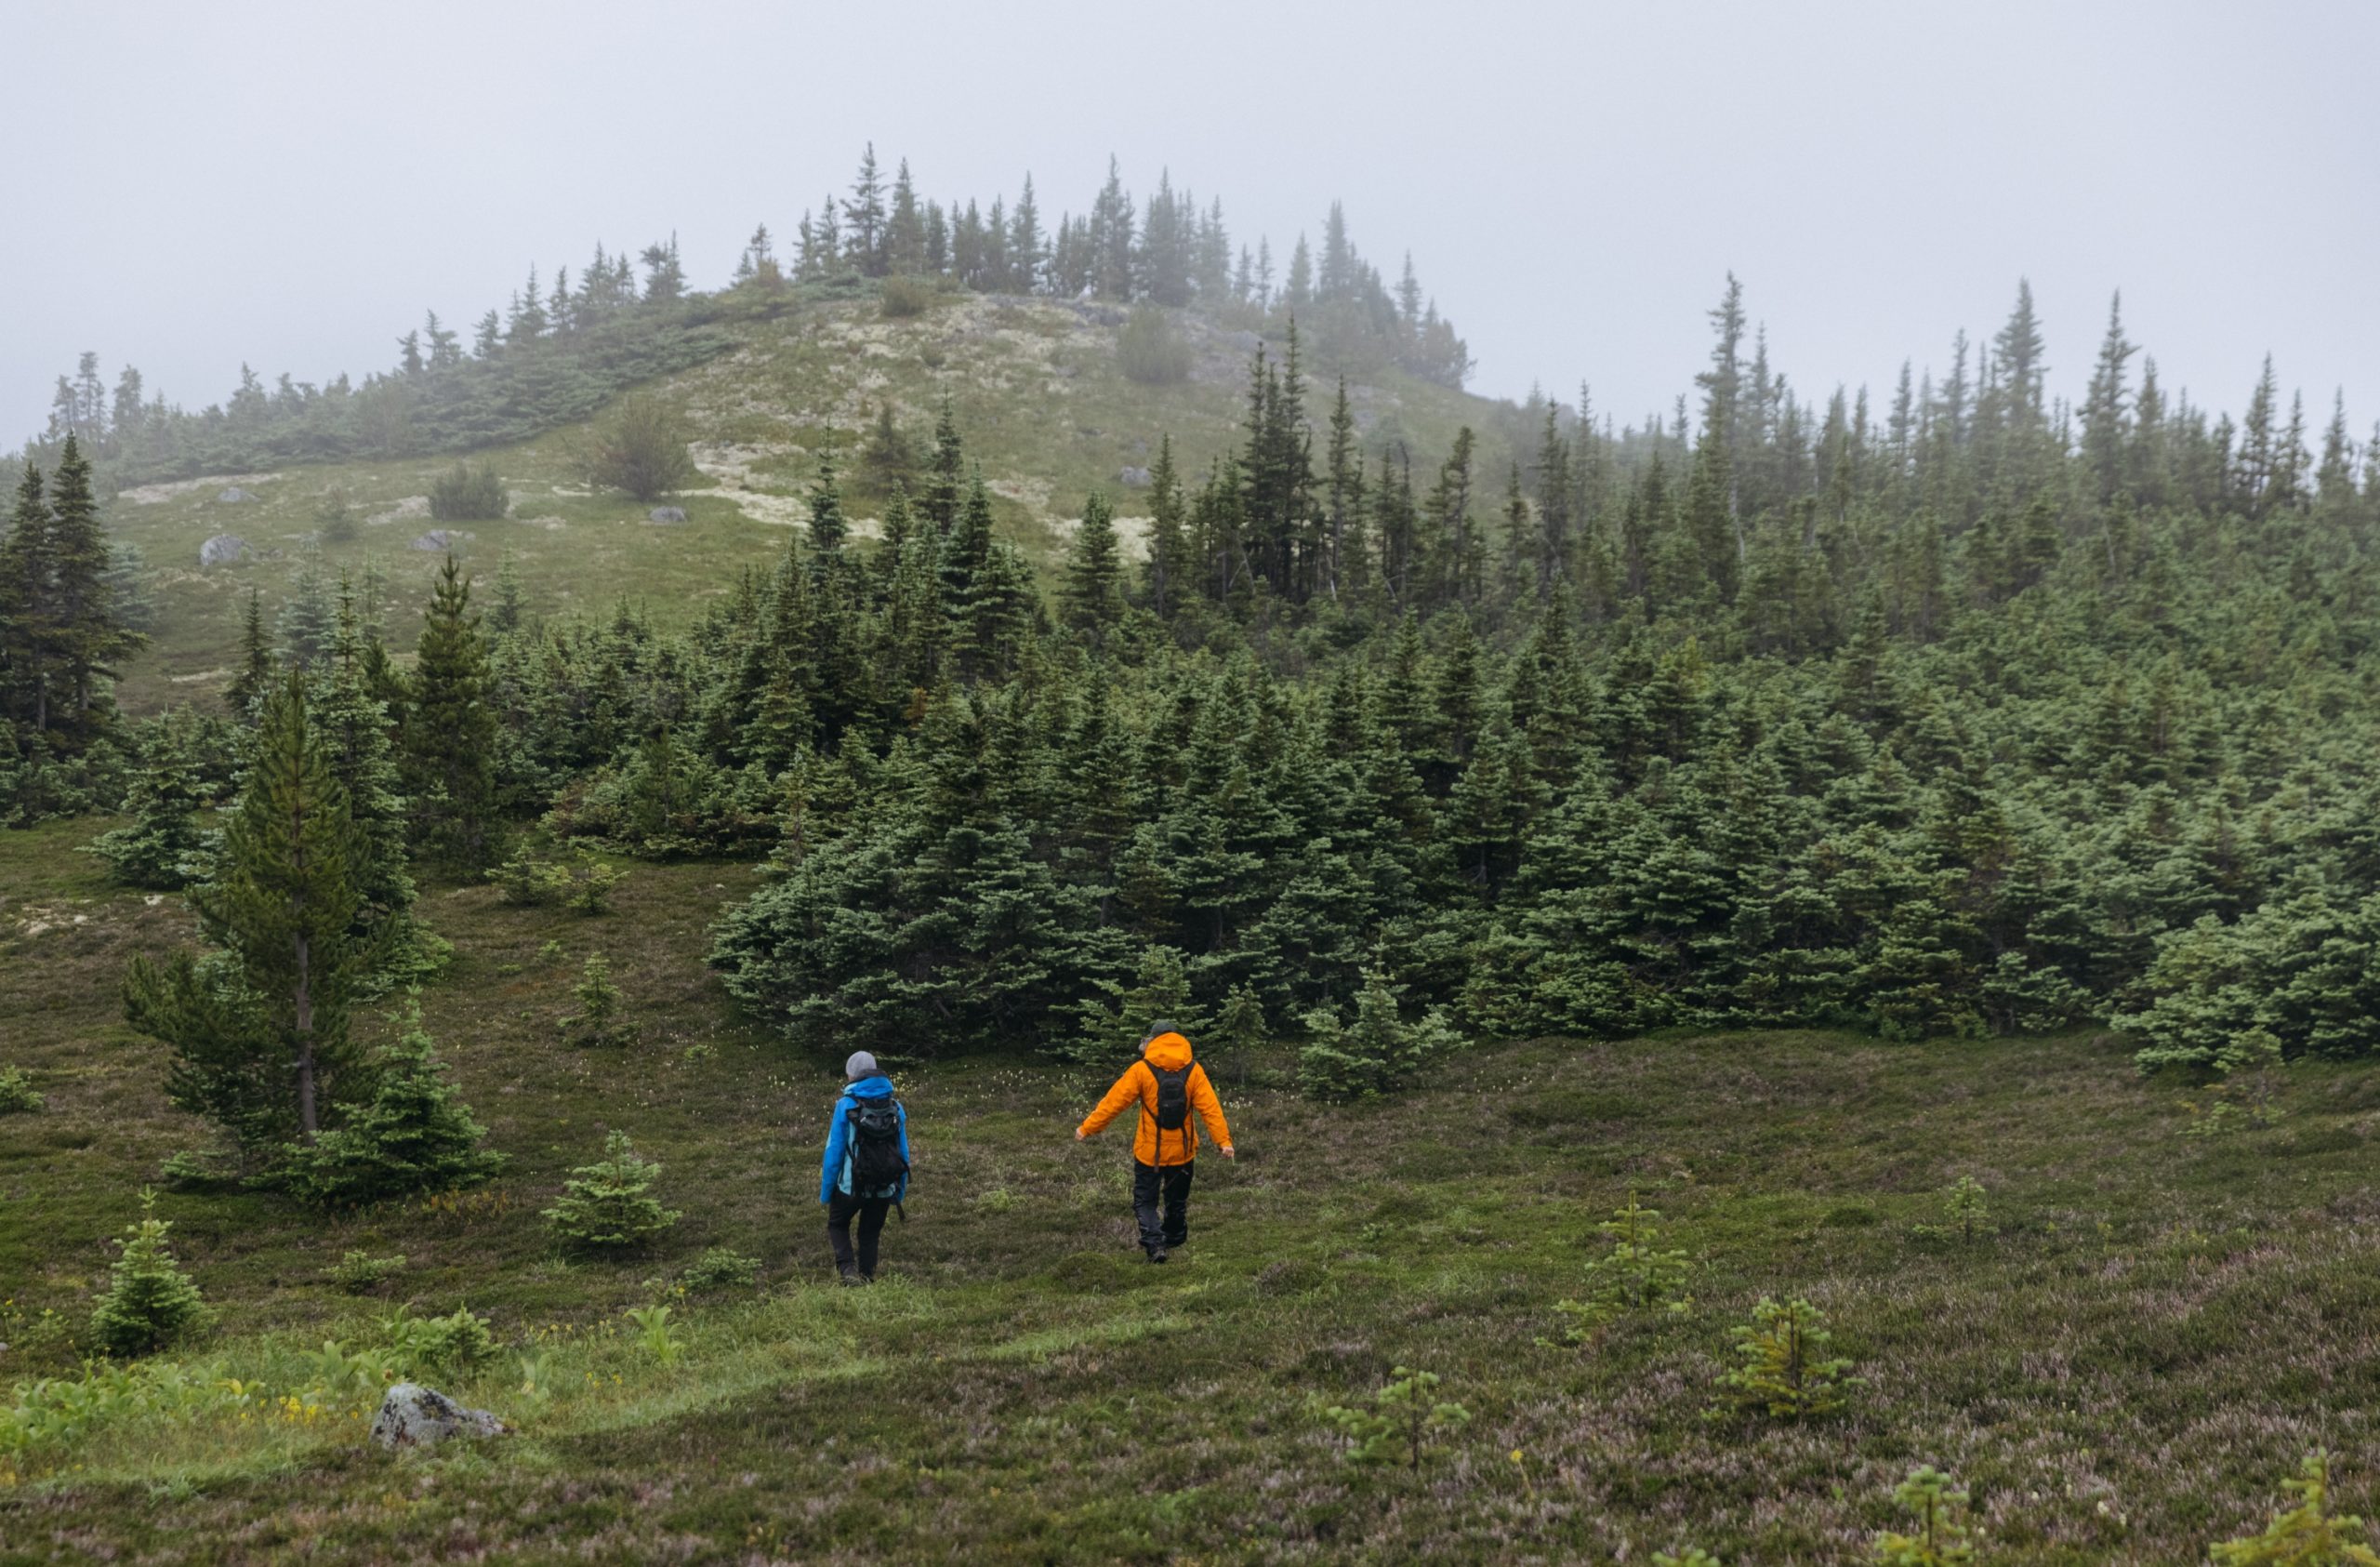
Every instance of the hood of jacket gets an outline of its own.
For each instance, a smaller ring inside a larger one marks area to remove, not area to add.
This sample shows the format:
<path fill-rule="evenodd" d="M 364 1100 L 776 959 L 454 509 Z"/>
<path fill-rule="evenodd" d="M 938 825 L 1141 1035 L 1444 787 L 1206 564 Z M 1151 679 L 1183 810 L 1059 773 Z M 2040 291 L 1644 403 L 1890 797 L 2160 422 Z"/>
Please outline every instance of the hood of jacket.
<path fill-rule="evenodd" d="M 1154 1068 L 1173 1071 L 1188 1065 L 1193 1061 L 1192 1047 L 1186 1038 L 1178 1032 L 1170 1031 L 1157 1036 L 1144 1047 L 1143 1056 Z"/>
<path fill-rule="evenodd" d="M 889 1097 L 893 1095 L 893 1086 L 889 1077 L 881 1072 L 875 1072 L 849 1083 L 844 1088 L 843 1096 L 857 1099 L 874 1099 Z"/>

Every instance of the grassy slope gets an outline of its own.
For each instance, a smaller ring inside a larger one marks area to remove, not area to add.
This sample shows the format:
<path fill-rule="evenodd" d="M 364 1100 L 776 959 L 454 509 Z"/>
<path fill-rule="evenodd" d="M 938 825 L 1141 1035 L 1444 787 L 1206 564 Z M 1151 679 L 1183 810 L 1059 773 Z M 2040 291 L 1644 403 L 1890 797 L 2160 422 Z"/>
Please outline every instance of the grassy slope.
<path fill-rule="evenodd" d="M 564 1374 L 549 1407 L 526 1408 L 509 1365 L 459 1389 L 524 1421 L 523 1435 L 480 1450 L 388 1461 L 342 1430 L 204 1423 L 96 1440 L 0 1489 L 0 1561 L 77 1560 L 107 1548 L 167 1560 L 262 1560 L 300 1545 L 351 1559 L 882 1560 L 1597 1560 L 1699 1540 L 1737 1563 L 1848 1561 L 1890 1517 L 1889 1487 L 1919 1460 L 1952 1465 L 1976 1489 L 2001 1561 L 2173 1563 L 2264 1513 L 2270 1482 L 2318 1439 L 2347 1452 L 2341 1502 L 2369 1510 L 2369 1414 L 2380 1393 L 2369 1143 L 2380 1077 L 2361 1067 L 2292 1071 L 2280 1125 L 2223 1139 L 2183 1140 L 2170 1091 L 2138 1082 L 2111 1042 L 2083 1039 L 1901 1047 L 1814 1033 L 1500 1046 L 1461 1056 L 1400 1103 L 1322 1110 L 1267 1086 L 1269 1063 L 1218 1062 L 1244 1158 L 1202 1166 L 1193 1244 L 1174 1268 L 1133 1260 L 1121 1145 L 1072 1146 L 1068 1129 L 1100 1082 L 1081 1071 L 979 1060 L 905 1072 L 921 1164 L 911 1222 L 889 1236 L 889 1281 L 869 1293 L 831 1289 L 811 1182 L 831 1073 L 740 1026 L 699 967 L 705 923 L 750 873 L 724 866 L 637 867 L 609 919 L 502 910 L 483 889 L 435 889 L 426 901 L 456 960 L 425 999 L 431 1029 L 513 1166 L 486 1200 L 315 1221 L 258 1198 L 166 1197 L 182 1255 L 222 1311 L 217 1370 L 258 1376 L 329 1335 L 365 1344 L 389 1300 L 483 1310 L 508 1343 L 556 1353 Z M 49 1306 L 77 1323 L 141 1179 L 198 1133 L 158 1097 L 159 1052 L 115 1023 L 112 986 L 128 954 L 175 939 L 187 916 L 99 883 L 70 824 L 0 838 L 0 1059 L 30 1065 L 49 1108 L 0 1122 L 1 1379 L 72 1365 L 37 1314 Z M 1830 1311 L 1867 1382 L 1850 1415 L 1801 1430 L 1700 1419 L 1731 1326 L 1762 1291 L 1803 1293 Z M 1671 1215 L 1673 1240 L 1706 1257 L 1686 1318 L 1617 1327 L 1590 1348 L 1545 1348 L 1602 1214 L 1635 1189 Z M 619 1264 L 565 1264 L 546 1246 L 536 1214 L 612 1124 L 660 1159 L 684 1222 L 654 1256 Z M 1474 1422 L 1421 1475 L 1351 1471 L 1317 1408 L 1368 1391 L 1398 1361 L 1437 1370 Z M 607 1324 L 710 1242 L 762 1256 L 762 1289 L 683 1307 L 688 1360 L 663 1371 Z M 580 955 L 608 952 L 646 1037 L 629 1053 L 570 1052 L 552 1036 Z M 1969 1252 L 1911 1238 L 1959 1174 L 1986 1183 L 2003 1232 Z M 356 1303 L 314 1282 L 321 1267 L 355 1244 L 414 1258 L 386 1299 Z"/>
<path fill-rule="evenodd" d="M 504 554 L 515 556 L 533 610 L 602 614 L 626 597 L 671 624 L 727 590 L 742 565 L 772 560 L 798 521 L 819 451 L 837 446 L 847 459 L 888 396 L 903 426 L 924 443 L 944 396 L 951 399 L 970 452 L 994 488 L 1001 530 L 1044 562 L 1054 558 L 1088 492 L 1104 487 L 1127 517 L 1145 511 L 1145 493 L 1119 486 L 1120 470 L 1149 465 L 1162 434 L 1172 434 L 1182 472 L 1192 483 L 1236 441 L 1250 342 L 1189 318 L 1183 325 L 1196 350 L 1192 379 L 1168 387 L 1143 387 L 1120 374 L 1109 314 L 1054 303 L 954 296 L 917 318 L 887 322 L 870 302 L 821 306 L 785 320 L 738 326 L 747 340 L 738 352 L 658 384 L 686 413 L 707 471 L 680 527 L 649 525 L 645 508 L 622 496 L 587 493 L 578 458 L 587 432 L 574 427 L 488 454 L 511 488 L 513 514 L 504 522 L 463 524 L 467 564 L 491 575 Z M 271 477 L 242 476 L 255 502 L 221 503 L 222 480 L 132 492 L 111 508 L 111 525 L 143 551 L 160 613 L 152 649 L 127 669 L 120 695 L 129 711 L 145 712 L 219 688 L 232 668 L 247 587 L 259 586 L 270 610 L 286 591 L 324 491 L 344 488 L 364 524 L 352 542 L 324 547 L 328 569 L 388 574 L 393 601 L 390 632 L 405 648 L 439 557 L 408 546 L 435 524 L 424 513 L 390 517 L 452 458 L 291 468 Z M 1351 398 L 1370 439 L 1403 436 L 1422 464 L 1445 453 L 1462 421 L 1482 425 L 1480 511 L 1490 511 L 1507 460 L 1499 405 L 1387 371 L 1350 377 Z M 199 545 L 226 531 L 271 554 L 231 568 L 197 569 Z M 1319 379 L 1309 389 L 1317 423 L 1328 411 L 1331 386 Z M 855 516 L 871 519 L 881 501 L 864 493 L 853 497 Z"/>

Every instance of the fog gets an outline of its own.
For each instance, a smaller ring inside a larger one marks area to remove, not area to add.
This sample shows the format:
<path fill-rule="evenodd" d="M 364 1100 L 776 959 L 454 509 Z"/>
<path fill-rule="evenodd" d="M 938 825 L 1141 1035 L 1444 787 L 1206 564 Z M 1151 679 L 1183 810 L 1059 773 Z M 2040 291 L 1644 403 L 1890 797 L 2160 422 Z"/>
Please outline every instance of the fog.
<path fill-rule="evenodd" d="M 1136 195 L 1159 175 L 1222 200 L 1235 240 L 1268 234 L 1279 258 L 1341 198 L 1360 249 L 1393 277 L 1404 252 L 1472 344 L 1479 392 L 1572 395 L 1582 378 L 1622 421 L 1669 407 L 1707 352 L 1706 311 L 1733 270 L 1777 362 L 1811 398 L 1842 382 L 1887 393 L 1904 356 L 1944 366 L 1954 330 L 1988 335 L 2029 275 L 2047 326 L 2053 392 L 2078 396 L 2117 287 L 2130 334 L 2198 401 L 2239 408 L 2268 350 L 2318 429 L 2340 383 L 2359 438 L 2380 412 L 2380 315 L 2371 299 L 2380 250 L 2380 7 L 1755 5 L 1726 7 L 1526 6 L 824 7 L 773 5 L 25 5 L 0 25 L 0 136 L 14 173 L 0 260 L 0 445 L 41 428 L 55 378 L 86 348 L 192 409 L 225 396 L 243 365 L 314 381 L 386 367 L 426 308 L 462 326 L 538 271 L 676 232 L 694 285 L 717 286 L 757 221 L 788 238 L 803 209 L 847 186 L 863 143 L 910 164 L 923 195 L 1011 199 L 1030 169 L 1046 216 L 1086 207 L 1113 153 Z"/>

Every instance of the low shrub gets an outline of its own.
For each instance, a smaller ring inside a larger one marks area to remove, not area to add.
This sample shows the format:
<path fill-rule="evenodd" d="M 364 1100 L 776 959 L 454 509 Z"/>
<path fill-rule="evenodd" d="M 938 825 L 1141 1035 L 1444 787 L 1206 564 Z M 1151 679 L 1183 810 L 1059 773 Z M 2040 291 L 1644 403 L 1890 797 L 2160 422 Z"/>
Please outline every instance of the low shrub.
<path fill-rule="evenodd" d="M 626 875 L 582 845 L 575 845 L 568 857 L 549 857 L 525 843 L 509 858 L 485 874 L 497 886 L 501 901 L 514 907 L 563 907 L 591 917 L 610 912 L 610 893 Z"/>
<path fill-rule="evenodd" d="M 0 1068 L 0 1114 L 31 1113 L 40 1110 L 46 1102 L 45 1096 L 34 1090 L 29 1074 L 21 1068 Z"/>
<path fill-rule="evenodd" d="M 1165 311 L 1153 305 L 1136 306 L 1121 330 L 1118 345 L 1119 365 L 1127 378 L 1138 383 L 1156 385 L 1177 383 L 1187 379 L 1192 366 L 1192 350 L 1175 330 Z"/>
<path fill-rule="evenodd" d="M 159 1168 L 159 1178 L 168 1189 L 184 1194 L 216 1194 L 234 1189 L 242 1184 L 245 1176 L 236 1154 L 221 1149 L 179 1150 L 165 1158 Z"/>
<path fill-rule="evenodd" d="M 494 1356 L 496 1345 L 487 1321 L 465 1307 L 445 1317 L 416 1317 L 402 1304 L 380 1320 L 386 1348 L 410 1374 L 461 1375 L 478 1368 Z"/>
<path fill-rule="evenodd" d="M 501 520 L 509 508 L 509 498 L 501 480 L 491 462 L 469 463 L 461 460 L 431 481 L 429 497 L 431 517 L 442 522 Z"/>
<path fill-rule="evenodd" d="M 625 492 L 640 501 L 649 501 L 686 486 L 698 475 L 689 450 L 689 432 L 675 407 L 652 393 L 634 393 L 624 399 L 615 413 L 598 430 L 588 456 L 588 476 L 595 485 Z"/>
<path fill-rule="evenodd" d="M 408 1259 L 403 1253 L 376 1257 L 362 1249 L 350 1249 L 344 1253 L 340 1261 L 324 1269 L 324 1278 L 335 1287 L 350 1295 L 368 1294 L 403 1270 Z"/>
<path fill-rule="evenodd" d="M 936 290 L 929 281 L 909 275 L 894 275 L 884 279 L 879 302 L 883 315 L 889 318 L 915 317 L 923 313 L 933 304 Z"/>
<path fill-rule="evenodd" d="M 757 1282 L 760 1267 L 760 1260 L 724 1246 L 708 1247 L 681 1272 L 679 1282 L 689 1294 L 735 1287 L 750 1286 Z"/>

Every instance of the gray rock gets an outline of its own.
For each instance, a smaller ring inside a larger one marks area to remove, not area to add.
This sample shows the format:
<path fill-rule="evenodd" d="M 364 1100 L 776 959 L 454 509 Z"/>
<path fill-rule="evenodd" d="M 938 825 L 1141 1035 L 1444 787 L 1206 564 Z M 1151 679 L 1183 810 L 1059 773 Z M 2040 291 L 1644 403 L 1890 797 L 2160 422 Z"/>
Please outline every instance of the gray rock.
<path fill-rule="evenodd" d="M 414 538 L 408 547 L 412 550 L 428 552 L 444 552 L 459 550 L 469 535 L 460 531 L 436 527 Z"/>
<path fill-rule="evenodd" d="M 430 1445 L 455 1438 L 503 1435 L 508 1428 L 490 1411 L 466 1409 L 434 1389 L 408 1381 L 390 1386 L 368 1431 L 372 1441 L 388 1450 Z"/>
<path fill-rule="evenodd" d="M 255 502 L 258 498 L 243 487 L 233 486 L 220 491 L 216 498 L 218 503 L 229 504 L 238 504 Z"/>
<path fill-rule="evenodd" d="M 682 508 L 674 506 L 654 507 L 648 511 L 647 522 L 657 525 L 679 525 L 687 522 L 687 513 Z"/>
<path fill-rule="evenodd" d="M 199 551 L 199 562 L 201 569 L 235 564 L 245 558 L 250 550 L 245 540 L 235 535 L 222 534 L 209 538 L 202 545 Z"/>
<path fill-rule="evenodd" d="M 1151 471 L 1145 467 L 1126 466 L 1119 471 L 1118 482 L 1129 488 L 1146 488 L 1152 482 Z"/>

